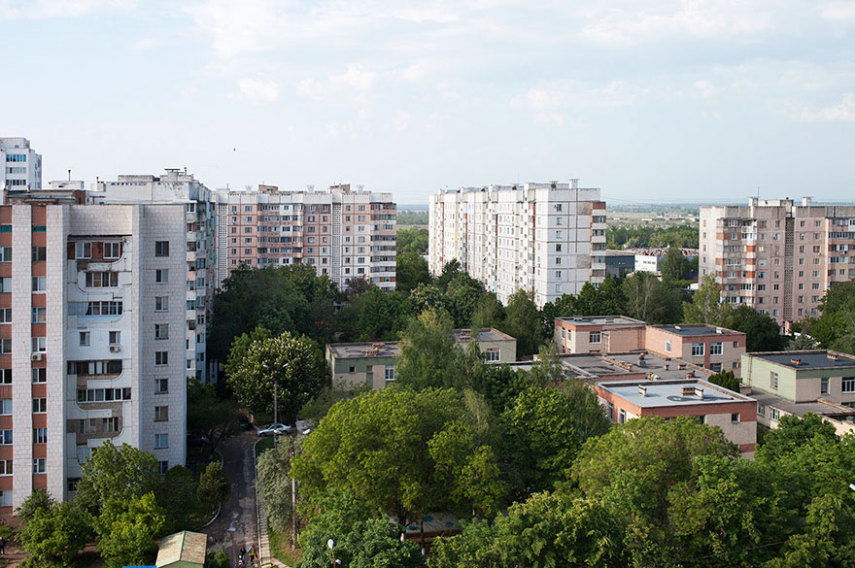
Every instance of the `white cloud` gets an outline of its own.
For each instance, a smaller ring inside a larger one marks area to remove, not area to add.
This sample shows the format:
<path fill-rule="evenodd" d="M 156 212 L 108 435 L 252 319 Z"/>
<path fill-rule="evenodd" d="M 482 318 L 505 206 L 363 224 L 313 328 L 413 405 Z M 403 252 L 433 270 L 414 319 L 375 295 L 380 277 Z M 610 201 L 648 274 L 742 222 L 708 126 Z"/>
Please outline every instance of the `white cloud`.
<path fill-rule="evenodd" d="M 52 0 L 0 0 L 0 20 L 15 20 L 61 18 L 77 17 L 93 12 L 105 10 L 124 10 L 133 8 L 138 5 L 138 0 L 66 0 L 62 1 Z"/>
<path fill-rule="evenodd" d="M 233 98 L 241 98 L 253 104 L 267 104 L 275 102 L 280 97 L 280 90 L 278 85 L 273 81 L 261 78 L 243 78 L 238 81 L 239 91 L 237 97 L 233 96 Z"/>
<path fill-rule="evenodd" d="M 838 104 L 821 108 L 817 110 L 804 110 L 799 114 L 799 118 L 805 121 L 814 122 L 855 122 L 855 93 L 847 93 L 842 96 L 841 102 Z"/>
<path fill-rule="evenodd" d="M 702 98 L 711 98 L 718 94 L 718 90 L 712 82 L 708 80 L 698 80 L 693 83 L 693 87 L 696 94 Z"/>
<path fill-rule="evenodd" d="M 855 3 L 851 2 L 844 2 L 838 1 L 825 4 L 820 7 L 820 13 L 823 18 L 830 21 L 841 22 L 855 22 Z"/>
<path fill-rule="evenodd" d="M 313 78 L 302 79 L 298 84 L 296 92 L 299 96 L 315 100 L 331 99 L 336 100 L 354 100 L 358 102 L 364 102 L 367 94 L 373 87 L 377 73 L 360 64 L 350 64 L 343 73 L 331 75 L 327 80 L 320 80 Z"/>

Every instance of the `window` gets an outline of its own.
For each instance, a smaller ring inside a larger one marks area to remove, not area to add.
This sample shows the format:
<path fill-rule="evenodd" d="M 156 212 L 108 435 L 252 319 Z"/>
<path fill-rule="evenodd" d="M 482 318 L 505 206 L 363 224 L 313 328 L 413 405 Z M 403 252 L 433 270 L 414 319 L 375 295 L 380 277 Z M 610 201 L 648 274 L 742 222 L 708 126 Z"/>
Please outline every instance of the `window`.
<path fill-rule="evenodd" d="M 33 444 L 40 444 L 47 443 L 47 428 L 33 428 Z"/>
<path fill-rule="evenodd" d="M 0 384 L 12 384 L 12 371 L 11 367 L 6 369 L 0 369 Z"/>
<path fill-rule="evenodd" d="M 384 377 L 386 382 L 388 383 L 396 380 L 396 373 L 394 368 L 392 367 L 386 367 L 385 370 Z"/>
<path fill-rule="evenodd" d="M 32 246 L 32 261 L 35 262 L 46 261 L 46 246 Z"/>
<path fill-rule="evenodd" d="M 90 344 L 91 337 L 91 333 L 87 331 L 85 332 L 79 332 L 79 345 L 82 346 L 89 346 Z"/>
<path fill-rule="evenodd" d="M 739 423 L 739 413 L 732 413 L 731 416 L 731 422 L 734 423 Z"/>
<path fill-rule="evenodd" d="M 12 350 L 12 338 L 5 338 L 0 340 L 0 354 L 11 354 Z"/>
<path fill-rule="evenodd" d="M 671 340 L 665 340 L 665 351 L 666 353 L 670 353 L 672 349 L 672 344 Z"/>
<path fill-rule="evenodd" d="M 164 351 L 155 352 L 155 365 L 159 366 L 163 366 L 168 365 L 168 352 Z"/>
<path fill-rule="evenodd" d="M 103 257 L 106 259 L 115 259 L 121 257 L 121 243 L 117 242 L 104 242 L 103 245 Z"/>
<path fill-rule="evenodd" d="M 0 323 L 12 323 L 12 312 L 11 308 L 2 308 L 0 311 Z"/>
<path fill-rule="evenodd" d="M 165 394 L 169 392 L 168 383 L 168 378 L 155 378 L 155 394 Z"/>
<path fill-rule="evenodd" d="M 113 287 L 118 286 L 118 272 L 104 271 L 102 272 L 86 272 L 85 281 L 86 287 Z"/>
<path fill-rule="evenodd" d="M 33 474 L 42 474 L 46 473 L 46 458 L 34 458 L 33 461 Z"/>
<path fill-rule="evenodd" d="M 155 257 L 169 257 L 169 241 L 155 241 Z"/>
<path fill-rule="evenodd" d="M 169 447 L 168 440 L 168 434 L 164 433 L 162 434 L 155 434 L 155 449 L 166 449 Z"/>
<path fill-rule="evenodd" d="M 770 408 L 770 411 L 769 416 L 771 420 L 778 421 L 780 418 L 780 412 L 779 410 L 774 408 Z"/>
<path fill-rule="evenodd" d="M 32 292 L 36 293 L 41 292 L 46 292 L 46 277 L 42 276 L 36 276 L 32 278 Z"/>
<path fill-rule="evenodd" d="M 778 374 L 775 372 L 770 372 L 770 387 L 773 389 L 777 390 L 778 388 Z"/>
<path fill-rule="evenodd" d="M 820 388 L 820 394 L 828 394 L 829 382 L 829 378 L 825 377 L 823 377 L 822 379 L 821 377 Z"/>
<path fill-rule="evenodd" d="M 12 415 L 12 399 L 0 399 L 0 415 Z"/>
<path fill-rule="evenodd" d="M 0 460 L 0 475 L 12 475 L 13 471 L 13 465 L 12 467 L 13 460 L 9 459 L 10 460 Z"/>
<path fill-rule="evenodd" d="M 163 340 L 168 339 L 169 335 L 168 330 L 168 324 L 155 324 L 155 340 Z"/>
<path fill-rule="evenodd" d="M 159 472 L 162 476 L 167 474 L 169 468 L 169 464 L 168 460 L 163 460 L 165 461 L 158 461 L 158 466 Z"/>
<path fill-rule="evenodd" d="M 0 262 L 12 262 L 12 251 L 11 247 L 0 247 Z"/>
<path fill-rule="evenodd" d="M 13 445 L 13 430 L 8 429 L 6 430 L 0 430 L 0 445 Z"/>
<path fill-rule="evenodd" d="M 167 406 L 155 406 L 155 422 L 159 422 L 168 421 L 169 411 L 168 413 L 169 407 Z"/>
<path fill-rule="evenodd" d="M 155 296 L 155 311 L 168 311 L 168 296 Z"/>
<path fill-rule="evenodd" d="M 119 331 L 109 331 L 109 344 L 112 345 L 117 345 L 121 343 L 121 332 Z"/>
<path fill-rule="evenodd" d="M 168 269 L 157 269 L 155 272 L 155 283 L 164 283 L 168 282 Z"/>
<path fill-rule="evenodd" d="M 47 398 L 33 398 L 32 401 L 32 412 L 37 414 L 42 413 L 47 413 Z"/>
<path fill-rule="evenodd" d="M 32 368 L 32 383 L 46 383 L 46 368 Z"/>
<path fill-rule="evenodd" d="M 500 352 L 498 348 L 490 348 L 486 350 L 486 362 L 498 362 L 500 359 Z"/>
<path fill-rule="evenodd" d="M 855 377 L 843 377 L 841 385 L 842 386 L 841 391 L 844 393 L 851 393 L 855 392 Z"/>
<path fill-rule="evenodd" d="M 758 416 L 765 417 L 765 405 L 759 404 L 758 404 L 757 408 L 757 412 Z"/>
<path fill-rule="evenodd" d="M 716 363 L 710 363 L 709 368 L 712 371 L 717 373 L 722 371 L 722 365 L 721 361 Z"/>
<path fill-rule="evenodd" d="M 601 342 L 601 332 L 589 332 L 589 343 L 592 344 L 600 344 Z"/>
<path fill-rule="evenodd" d="M 46 337 L 32 337 L 32 353 L 42 353 L 46 352 Z"/>
<path fill-rule="evenodd" d="M 705 345 L 702 343 L 693 343 L 692 346 L 692 356 L 704 356 L 705 350 Z"/>
<path fill-rule="evenodd" d="M 714 342 L 710 344 L 710 355 L 721 355 L 723 350 L 723 346 L 722 342 Z"/>
<path fill-rule="evenodd" d="M 624 409 L 620 409 L 618 413 L 618 423 L 622 424 L 626 422 L 626 413 Z"/>

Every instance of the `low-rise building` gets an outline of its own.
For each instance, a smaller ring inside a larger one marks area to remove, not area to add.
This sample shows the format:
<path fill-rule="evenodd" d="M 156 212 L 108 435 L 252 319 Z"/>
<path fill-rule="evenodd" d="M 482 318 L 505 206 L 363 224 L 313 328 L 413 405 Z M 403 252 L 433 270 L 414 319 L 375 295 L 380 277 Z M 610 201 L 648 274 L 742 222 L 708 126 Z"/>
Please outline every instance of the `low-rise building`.
<path fill-rule="evenodd" d="M 738 446 L 744 457 L 753 458 L 756 443 L 757 419 L 757 402 L 748 397 L 700 379 L 640 381 L 597 383 L 596 390 L 600 401 L 612 422 L 623 423 L 634 418 L 657 416 L 667 419 L 679 416 L 695 416 L 704 423 L 721 428 L 726 438 Z"/>
<path fill-rule="evenodd" d="M 644 348 L 645 322 L 624 316 L 609 315 L 605 316 L 584 316 L 562 317 L 555 318 L 554 330 L 554 337 L 559 353 L 620 353 L 640 350 Z"/>
<path fill-rule="evenodd" d="M 758 422 L 769 427 L 777 427 L 781 417 L 787 415 L 803 416 L 809 412 L 820 415 L 827 421 L 831 422 L 839 432 L 855 431 L 855 357 L 846 354 L 823 350 L 752 353 L 742 355 L 743 381 L 758 401 Z"/>
<path fill-rule="evenodd" d="M 746 337 L 744 333 L 724 328 L 703 324 L 647 326 L 644 346 L 647 351 L 666 357 L 674 358 L 706 368 L 714 372 L 731 371 L 738 377 L 740 376 L 741 357 L 746 352 Z"/>
<path fill-rule="evenodd" d="M 333 386 L 349 388 L 357 388 L 367 385 L 373 390 L 382 389 L 395 380 L 395 366 L 400 350 L 400 342 L 365 342 L 361 343 L 340 343 L 328 344 L 325 349 L 325 357 L 331 368 Z M 477 334 L 468 329 L 459 329 L 453 330 L 455 341 L 463 347 L 474 339 L 478 341 L 479 350 L 485 355 L 487 362 L 498 363 L 510 363 L 516 361 L 516 339 L 496 329 L 485 328 L 477 330 Z"/>

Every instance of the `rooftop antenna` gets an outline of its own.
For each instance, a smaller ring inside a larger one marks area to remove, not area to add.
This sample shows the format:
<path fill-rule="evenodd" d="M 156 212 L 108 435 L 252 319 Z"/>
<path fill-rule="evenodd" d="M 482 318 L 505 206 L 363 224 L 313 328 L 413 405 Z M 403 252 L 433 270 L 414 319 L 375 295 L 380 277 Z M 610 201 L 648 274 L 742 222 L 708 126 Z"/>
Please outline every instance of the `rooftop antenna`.
<path fill-rule="evenodd" d="M 68 180 L 70 183 L 71 179 L 71 174 L 72 170 L 70 169 L 68 169 Z"/>

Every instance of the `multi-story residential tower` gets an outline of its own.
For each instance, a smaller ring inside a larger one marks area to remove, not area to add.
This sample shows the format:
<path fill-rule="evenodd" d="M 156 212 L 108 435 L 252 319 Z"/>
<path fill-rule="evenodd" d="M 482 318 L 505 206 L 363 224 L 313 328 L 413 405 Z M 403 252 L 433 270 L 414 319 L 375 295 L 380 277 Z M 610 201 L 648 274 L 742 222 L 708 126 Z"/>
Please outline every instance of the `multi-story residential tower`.
<path fill-rule="evenodd" d="M 438 274 L 448 262 L 457 259 L 465 271 L 480 281 L 504 303 L 519 288 L 531 293 L 538 307 L 567 293 L 576 294 L 586 282 L 601 283 L 605 275 L 606 218 L 605 203 L 601 201 L 599 188 L 579 188 L 577 179 L 568 183 L 530 183 L 519 185 L 443 190 L 430 197 L 430 243 L 429 266 L 432 273 Z"/>
<path fill-rule="evenodd" d="M 736 304 L 744 303 L 768 314 L 783 324 L 818 315 L 818 305 L 826 290 L 835 282 L 845 282 L 855 277 L 855 206 L 816 205 L 808 198 L 804 198 L 801 205 L 796 205 L 792 199 L 762 200 L 751 198 L 747 206 L 716 206 L 700 208 L 700 275 L 713 274 L 720 285 L 723 301 Z"/>
<path fill-rule="evenodd" d="M 145 204 L 182 204 L 185 210 L 185 218 L 181 225 L 185 230 L 186 248 L 185 317 L 186 352 L 184 358 L 186 375 L 204 381 L 216 378 L 215 363 L 208 361 L 206 351 L 206 332 L 212 310 L 214 289 L 216 285 L 216 219 L 212 192 L 191 174 L 177 169 L 168 169 L 164 176 L 142 175 L 119 175 L 117 181 L 99 181 L 92 198 L 97 202 L 108 204 L 134 203 Z"/>
<path fill-rule="evenodd" d="M 2 169 L 0 173 L 0 189 L 12 190 L 33 189 L 42 189 L 42 157 L 31 148 L 29 140 L 25 138 L 0 138 L 0 165 Z"/>
<path fill-rule="evenodd" d="M 10 205 L 0 206 L 0 515 L 9 514 L 37 488 L 45 488 L 57 500 L 72 496 L 84 462 L 107 439 L 118 445 L 126 443 L 156 455 L 162 470 L 185 462 L 186 412 L 186 384 L 182 358 L 184 351 L 184 307 L 174 301 L 183 297 L 187 270 L 183 207 L 179 205 L 74 205 L 80 196 L 25 192 L 19 196 L 9 195 Z"/>
<path fill-rule="evenodd" d="M 238 191 L 224 189 L 218 191 L 218 283 L 222 282 L 232 270 L 242 265 L 260 268 L 268 266 L 304 263 L 313 266 L 319 274 L 325 274 L 344 291 L 350 279 L 366 278 L 384 290 L 394 290 L 396 278 L 396 207 L 391 194 L 366 191 L 344 184 L 330 187 L 328 191 L 281 191 L 275 186 L 260 185 L 257 190 Z"/>

